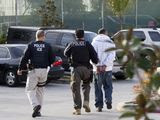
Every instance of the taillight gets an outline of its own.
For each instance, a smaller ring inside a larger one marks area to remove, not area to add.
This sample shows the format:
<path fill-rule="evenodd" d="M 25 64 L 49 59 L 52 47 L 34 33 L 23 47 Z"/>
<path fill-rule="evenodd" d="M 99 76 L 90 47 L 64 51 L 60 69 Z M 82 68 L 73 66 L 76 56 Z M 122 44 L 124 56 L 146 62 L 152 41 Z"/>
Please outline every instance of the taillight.
<path fill-rule="evenodd" d="M 62 60 L 57 60 L 59 61 L 55 61 L 52 65 L 54 66 L 58 66 L 62 65 Z"/>

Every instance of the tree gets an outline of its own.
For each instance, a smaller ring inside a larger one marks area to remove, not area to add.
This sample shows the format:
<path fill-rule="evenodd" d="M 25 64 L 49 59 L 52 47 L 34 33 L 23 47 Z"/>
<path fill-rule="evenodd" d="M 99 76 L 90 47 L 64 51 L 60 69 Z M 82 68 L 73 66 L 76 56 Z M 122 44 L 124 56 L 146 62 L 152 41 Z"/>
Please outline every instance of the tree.
<path fill-rule="evenodd" d="M 85 10 L 86 6 L 84 5 L 83 0 L 63 0 L 63 6 L 64 6 L 63 10 L 64 8 L 64 14 L 66 15 L 70 14 L 68 15 L 75 15 L 73 16 L 78 15 L 82 13 L 86 11 Z M 61 3 L 62 1 L 60 0 L 55 0 L 55 2 L 58 8 L 61 8 Z M 61 9 L 58 10 L 61 11 Z"/>
<path fill-rule="evenodd" d="M 35 0 L 37 1 L 33 0 L 35 1 L 31 0 L 24 0 L 26 4 L 26 7 L 23 13 L 24 16 L 30 9 L 30 12 L 31 14 L 34 13 L 35 9 L 37 9 L 40 5 L 44 4 L 44 0 Z"/>
<path fill-rule="evenodd" d="M 57 27 L 62 26 L 62 23 L 61 22 L 58 18 L 58 16 L 56 12 L 56 8 L 54 0 L 45 0 L 45 1 L 44 5 L 40 6 L 40 8 L 36 10 L 41 17 L 42 22 L 42 26 L 53 26 Z"/>
<path fill-rule="evenodd" d="M 92 12 L 100 13 L 102 9 L 102 4 L 103 0 L 90 0 L 91 4 Z M 107 13 L 108 14 L 112 11 L 108 9 L 108 6 L 107 1 L 106 3 L 105 1 L 103 6 L 106 6 L 106 9 L 104 9 L 105 15 Z"/>
<path fill-rule="evenodd" d="M 26 0 L 31 7 L 31 9 L 36 9 L 41 5 L 45 3 L 45 0 Z"/>
<path fill-rule="evenodd" d="M 85 11 L 85 7 L 87 6 L 84 5 L 82 0 L 64 0 L 64 7 L 65 5 L 64 10 L 71 14 L 77 14 Z"/>
<path fill-rule="evenodd" d="M 106 1 L 108 4 L 114 15 L 118 16 L 120 20 L 121 30 L 123 28 L 122 21 L 122 17 L 126 11 L 127 7 L 128 7 L 131 0 L 106 0 Z"/>
<path fill-rule="evenodd" d="M 97 12 L 95 11 L 99 12 L 98 11 L 100 12 L 101 10 L 101 6 L 102 0 L 90 0 L 91 4 L 92 11 Z"/>

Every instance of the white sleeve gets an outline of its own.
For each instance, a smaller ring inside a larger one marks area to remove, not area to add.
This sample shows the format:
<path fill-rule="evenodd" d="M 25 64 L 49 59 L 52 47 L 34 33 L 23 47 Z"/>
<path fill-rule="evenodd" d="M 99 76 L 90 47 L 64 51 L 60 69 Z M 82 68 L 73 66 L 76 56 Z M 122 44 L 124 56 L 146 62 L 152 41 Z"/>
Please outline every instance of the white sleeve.
<path fill-rule="evenodd" d="M 115 59 L 116 53 L 115 51 L 109 51 L 108 53 L 107 51 L 107 56 L 105 60 L 103 61 L 106 66 L 108 66 L 112 65 Z M 114 45 L 111 47 L 114 48 L 116 46 Z"/>
<path fill-rule="evenodd" d="M 91 43 L 95 50 L 97 54 L 97 55 L 99 57 L 99 55 L 98 55 L 98 45 L 96 44 L 96 42 L 93 41 L 93 42 Z M 99 65 L 100 64 L 100 61 L 98 60 L 98 63 L 96 65 Z M 99 58 L 98 58 L 99 59 Z"/>
<path fill-rule="evenodd" d="M 97 54 L 98 50 L 97 46 L 94 41 L 91 43 L 94 48 Z"/>

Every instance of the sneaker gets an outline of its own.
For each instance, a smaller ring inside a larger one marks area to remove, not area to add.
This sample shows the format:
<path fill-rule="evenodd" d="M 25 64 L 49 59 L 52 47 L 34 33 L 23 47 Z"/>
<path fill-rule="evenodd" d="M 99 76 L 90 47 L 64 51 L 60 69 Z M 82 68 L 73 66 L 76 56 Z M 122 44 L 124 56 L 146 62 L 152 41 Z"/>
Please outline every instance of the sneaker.
<path fill-rule="evenodd" d="M 85 112 L 91 112 L 91 110 L 89 106 L 89 102 L 88 101 L 84 101 L 83 107 L 85 110 Z"/>
<path fill-rule="evenodd" d="M 75 111 L 73 111 L 73 115 L 81 115 L 81 109 L 75 109 Z"/>
<path fill-rule="evenodd" d="M 112 109 L 112 103 L 108 103 L 107 101 L 106 105 L 107 103 L 107 109 Z"/>
<path fill-rule="evenodd" d="M 91 112 L 91 110 L 89 106 L 85 105 L 83 107 L 85 110 L 85 112 Z"/>
<path fill-rule="evenodd" d="M 97 107 L 97 112 L 102 112 L 102 108 L 101 107 Z"/>
<path fill-rule="evenodd" d="M 40 114 L 39 113 L 41 112 L 39 112 L 41 108 L 41 107 L 42 106 L 38 105 L 34 107 L 32 115 L 33 118 L 39 116 Z"/>

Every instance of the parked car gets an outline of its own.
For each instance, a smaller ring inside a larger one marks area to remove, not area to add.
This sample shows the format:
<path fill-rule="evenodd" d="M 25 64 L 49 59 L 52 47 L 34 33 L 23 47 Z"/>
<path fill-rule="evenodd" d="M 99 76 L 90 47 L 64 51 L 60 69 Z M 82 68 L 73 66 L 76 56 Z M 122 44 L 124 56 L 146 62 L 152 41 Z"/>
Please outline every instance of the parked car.
<path fill-rule="evenodd" d="M 133 29 L 133 37 L 138 38 L 143 42 L 141 43 L 148 45 L 152 45 L 152 44 L 160 46 L 160 31 L 158 29 L 148 28 L 136 28 L 138 29 Z M 126 77 L 124 73 L 124 66 L 121 65 L 117 62 L 115 62 L 115 64 L 113 68 L 113 75 L 114 75 L 116 79 L 125 79 Z M 119 37 L 120 34 L 123 35 L 124 38 L 128 37 L 127 36 L 128 31 L 126 28 L 125 30 L 121 30 L 116 33 L 111 37 L 113 40 Z"/>
<path fill-rule="evenodd" d="M 20 60 L 27 46 L 26 44 L 1 44 L 0 47 L 0 82 L 4 82 L 9 86 L 14 86 L 18 85 L 18 83 L 25 81 L 26 81 L 26 79 L 27 71 L 23 72 L 22 76 L 17 75 L 17 71 Z M 62 77 L 64 73 L 64 70 L 61 65 L 62 65 L 62 60 L 61 58 L 57 56 L 56 59 L 55 63 L 54 61 L 52 68 L 51 66 L 49 72 L 48 77 L 48 81 L 58 79 Z"/>
<path fill-rule="evenodd" d="M 69 66 L 67 58 L 65 57 L 63 52 L 64 52 L 65 47 L 71 42 L 75 40 L 76 40 L 75 34 L 75 30 L 61 29 L 56 29 L 51 27 L 47 28 L 43 27 L 42 28 L 38 27 L 33 27 L 15 26 L 11 26 L 8 30 L 7 43 L 13 44 L 14 43 L 18 44 L 25 43 L 29 43 L 31 41 L 35 40 L 35 36 L 36 32 L 38 29 L 42 29 L 45 30 L 46 35 L 46 39 L 45 41 L 49 43 L 52 47 L 54 52 L 56 55 L 61 57 L 63 61 L 62 67 L 63 66 L 67 71 L 69 68 Z M 85 35 L 84 36 L 85 40 L 91 42 L 92 40 L 96 35 L 96 33 L 88 31 L 85 31 Z"/>
<path fill-rule="evenodd" d="M 158 29 L 148 28 L 136 28 L 138 29 L 133 29 L 133 37 L 138 38 L 143 42 L 141 43 L 147 44 L 145 45 L 150 45 L 152 44 L 160 46 L 160 31 Z M 113 40 L 119 36 L 121 33 L 124 37 L 125 38 L 126 38 L 128 31 L 126 28 L 125 30 L 121 30 L 116 33 L 111 37 Z"/>

